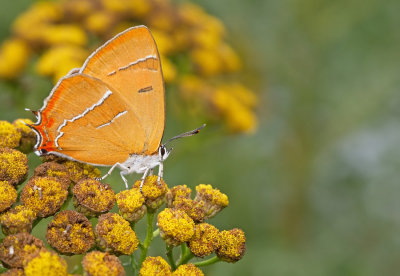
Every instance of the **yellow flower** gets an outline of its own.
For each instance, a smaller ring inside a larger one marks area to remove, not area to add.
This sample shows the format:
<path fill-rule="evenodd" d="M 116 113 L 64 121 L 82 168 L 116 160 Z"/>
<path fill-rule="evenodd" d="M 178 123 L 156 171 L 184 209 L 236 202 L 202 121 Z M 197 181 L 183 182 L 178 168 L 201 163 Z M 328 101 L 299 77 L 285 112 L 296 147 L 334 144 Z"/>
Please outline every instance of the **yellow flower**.
<path fill-rule="evenodd" d="M 131 12 L 131 13 L 134 17 L 143 18 L 151 11 L 152 7 L 151 2 L 147 0 L 132 0 L 128 3 L 130 4 L 129 7 L 127 7 Z"/>
<path fill-rule="evenodd" d="M 151 32 L 157 44 L 157 46 L 158 50 L 161 55 L 167 55 L 171 53 L 174 49 L 174 44 L 171 36 L 166 32 L 162 30 L 153 28 L 155 29 L 151 29 Z"/>
<path fill-rule="evenodd" d="M 191 239 L 194 233 L 194 227 L 195 225 L 193 221 L 184 211 L 176 209 L 171 209 L 167 208 L 159 213 L 158 218 L 158 224 L 160 231 L 160 236 L 164 239 L 167 244 L 176 246 Z"/>
<path fill-rule="evenodd" d="M 6 121 L 0 121 L 0 148 L 5 147 L 10 148 L 14 148 L 18 146 L 20 142 L 21 137 L 21 133 L 19 132 L 18 131 L 16 127 L 10 123 Z"/>
<path fill-rule="evenodd" d="M 241 61 L 238 55 L 231 46 L 225 43 L 221 43 L 218 48 L 217 51 L 222 63 L 224 67 L 224 71 L 232 72 L 237 71 L 242 68 L 241 67 Z"/>
<path fill-rule="evenodd" d="M 9 210 L 0 216 L 0 221 L 2 228 L 3 234 L 9 235 L 18 233 L 23 232 L 30 232 L 32 228 L 32 224 L 36 217 L 36 212 L 30 208 L 23 205 L 19 205 Z"/>
<path fill-rule="evenodd" d="M 166 83 L 170 83 L 174 81 L 176 79 L 177 75 L 177 71 L 176 67 L 172 61 L 166 57 L 162 55 L 160 56 L 161 60 L 163 75 L 164 79 Z"/>
<path fill-rule="evenodd" d="M 0 51 L 0 77 L 3 78 L 11 79 L 16 77 L 23 71 L 27 64 L 29 60 L 30 56 L 30 50 L 27 44 L 22 40 L 17 38 L 13 38 L 5 41 L 1 46 Z"/>
<path fill-rule="evenodd" d="M 73 24 L 61 24 L 57 25 L 49 25 L 44 27 L 42 31 L 42 40 L 46 43 L 50 45 L 63 44 L 71 44 L 75 45 L 82 46 L 86 45 L 87 41 L 87 37 L 85 32 L 82 28 L 77 25 Z"/>
<path fill-rule="evenodd" d="M 106 252 L 92 251 L 85 256 L 82 261 L 82 265 L 85 272 L 84 275 L 93 276 L 105 276 L 103 275 L 112 276 L 124 276 L 125 272 L 123 267 L 120 261 L 117 257 Z"/>
<path fill-rule="evenodd" d="M 125 13 L 126 11 L 126 7 L 129 6 L 129 0 L 100 0 L 105 10 L 115 13 Z"/>
<path fill-rule="evenodd" d="M 7 181 L 13 185 L 17 185 L 24 181 L 27 175 L 28 171 L 28 160 L 26 155 L 19 151 L 7 148 L 0 148 L 0 179 Z"/>
<path fill-rule="evenodd" d="M 228 231 L 221 231 L 219 234 L 219 238 L 218 242 L 219 246 L 216 252 L 217 256 L 224 261 L 233 263 L 236 262 L 242 258 L 244 254 L 246 249 L 245 245 L 246 239 L 244 232 L 240 229 L 236 228 Z"/>
<path fill-rule="evenodd" d="M 129 222 L 124 219 L 119 215 L 115 213 L 107 213 L 100 216 L 95 230 L 99 247 L 104 250 L 109 251 L 115 252 L 117 254 L 121 254 L 130 255 L 137 249 L 139 242 L 137 238 L 135 233 L 130 226 Z"/>
<path fill-rule="evenodd" d="M 113 18 L 109 13 L 101 11 L 99 11 L 91 14 L 86 18 L 85 23 L 85 27 L 90 31 L 96 34 L 102 34 L 106 32 L 110 27 L 112 25 L 113 19 Z"/>
<path fill-rule="evenodd" d="M 66 261 L 56 254 L 48 251 L 47 250 L 43 250 L 35 257 L 28 262 L 24 267 L 24 271 L 26 276 L 35 276 L 39 275 L 46 276 L 60 276 L 67 275 L 67 265 Z"/>
<path fill-rule="evenodd" d="M 56 178 L 48 177 L 34 177 L 29 180 L 27 184 L 25 184 L 21 193 L 21 201 L 24 205 L 29 207 L 37 212 L 37 217 L 46 217 L 51 215 L 57 212 L 60 208 L 66 199 L 68 195 L 68 191 L 65 187 L 65 185 Z"/>
<path fill-rule="evenodd" d="M 48 225 L 47 228 L 46 239 L 49 244 L 59 252 L 66 255 L 75 254 L 82 254 L 88 251 L 95 243 L 95 239 L 92 226 L 88 219 L 82 214 L 72 210 L 65 210 L 58 213 Z"/>
<path fill-rule="evenodd" d="M 171 274 L 174 276 L 204 276 L 204 273 L 197 267 L 193 264 L 183 264 L 185 265 L 181 265 Z"/>
<path fill-rule="evenodd" d="M 167 276 L 172 275 L 171 271 L 171 267 L 169 265 L 162 257 L 158 256 L 159 257 L 154 257 L 148 256 L 143 262 L 141 267 L 139 273 L 140 276 Z"/>
<path fill-rule="evenodd" d="M 165 194 L 167 193 L 168 189 L 167 185 L 162 178 L 159 185 L 158 180 L 158 176 L 152 175 L 147 177 L 146 178 L 142 187 L 141 192 L 145 198 L 145 203 L 147 207 L 153 209 L 153 210 L 159 208 L 165 201 Z M 139 189 L 141 184 L 141 180 L 139 180 L 134 183 L 133 188 L 135 189 Z"/>
<path fill-rule="evenodd" d="M 13 185 L 12 185 L 6 181 L 0 181 L 0 212 L 2 212 L 6 210 L 12 206 L 16 201 L 17 197 L 17 192 Z"/>
<path fill-rule="evenodd" d="M 55 2 L 45 1 L 38 1 L 33 4 L 27 11 L 18 16 L 18 18 L 14 21 L 13 25 L 13 29 L 16 34 L 30 41 L 35 41 L 41 38 L 41 31 L 42 27 L 52 22 L 60 20 L 62 16 L 62 11 L 59 6 L 59 4 Z"/>
<path fill-rule="evenodd" d="M 195 226 L 195 230 L 192 239 L 188 242 L 188 246 L 190 250 L 195 256 L 202 257 L 208 256 L 210 254 L 216 249 L 218 248 L 218 241 L 219 235 L 218 237 L 219 232 L 217 228 L 210 224 L 206 223 L 200 223 Z"/>
<path fill-rule="evenodd" d="M 116 199 L 119 211 L 123 218 L 131 222 L 136 222 L 142 218 L 146 212 L 145 199 L 141 192 L 137 189 L 129 189 L 121 192 L 116 195 Z"/>
<path fill-rule="evenodd" d="M 201 48 L 197 48 L 190 52 L 190 54 L 191 58 L 195 66 L 198 71 L 206 76 L 216 75 L 222 72 L 223 67 L 220 59 L 218 54 L 215 50 L 211 49 Z"/>
<path fill-rule="evenodd" d="M 36 65 L 36 70 L 38 74 L 46 76 L 54 76 L 54 82 L 57 82 L 59 78 L 63 77 L 65 75 L 72 69 L 81 67 L 87 56 L 88 52 L 82 48 L 78 46 L 72 45 L 64 45 L 50 48 L 40 57 Z"/>
<path fill-rule="evenodd" d="M 237 98 L 228 91 L 222 88 L 216 90 L 213 96 L 212 101 L 215 106 L 226 120 L 228 128 L 231 132 L 252 132 L 256 129 L 257 125 L 257 119 L 254 113 L 250 108 L 246 106 L 246 101 Z"/>

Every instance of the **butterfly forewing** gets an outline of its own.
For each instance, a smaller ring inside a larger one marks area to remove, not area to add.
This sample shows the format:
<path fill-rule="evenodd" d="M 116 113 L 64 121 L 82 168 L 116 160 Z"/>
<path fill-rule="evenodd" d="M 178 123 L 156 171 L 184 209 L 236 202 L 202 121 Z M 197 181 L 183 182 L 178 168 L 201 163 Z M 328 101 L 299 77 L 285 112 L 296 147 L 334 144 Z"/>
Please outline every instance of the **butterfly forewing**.
<path fill-rule="evenodd" d="M 160 60 L 156 45 L 150 31 L 144 26 L 139 26 L 127 30 L 106 43 L 89 57 L 82 68 L 80 72 L 94 77 L 100 79 L 111 87 L 128 105 L 128 109 L 135 112 L 140 123 L 143 127 L 144 133 L 144 148 L 137 152 L 132 153 L 149 155 L 156 152 L 160 144 L 164 129 L 165 119 L 165 110 L 164 87 Z M 135 135 L 131 136 L 125 135 L 124 138 L 130 143 L 135 144 L 138 137 Z M 129 125 L 133 125 L 132 121 Z"/>

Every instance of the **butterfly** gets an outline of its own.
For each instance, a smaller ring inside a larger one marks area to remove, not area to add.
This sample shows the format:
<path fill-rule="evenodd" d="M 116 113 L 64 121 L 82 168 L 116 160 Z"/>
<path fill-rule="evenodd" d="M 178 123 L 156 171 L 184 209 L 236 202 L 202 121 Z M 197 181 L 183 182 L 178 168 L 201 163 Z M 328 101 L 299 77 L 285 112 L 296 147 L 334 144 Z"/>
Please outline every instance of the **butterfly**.
<path fill-rule="evenodd" d="M 136 26 L 128 29 L 118 34 L 95 51 L 88 57 L 81 68 L 72 70 L 64 77 L 60 79 L 44 102 L 43 108 L 34 112 L 37 118 L 37 123 L 29 125 L 35 132 L 38 137 L 34 152 L 40 156 L 51 154 L 77 161 L 100 166 L 111 166 L 110 170 L 101 179 L 107 177 L 117 166 L 120 170 L 120 174 L 127 188 L 128 184 L 125 175 L 133 173 L 143 174 L 142 185 L 145 178 L 155 167 L 159 167 L 158 182 L 163 175 L 163 163 L 170 153 L 165 144 L 161 144 L 165 125 L 165 91 L 160 58 L 154 38 L 146 26 Z M 198 128 L 171 138 L 167 142 L 182 137 L 192 136 L 200 131 L 205 125 Z"/>

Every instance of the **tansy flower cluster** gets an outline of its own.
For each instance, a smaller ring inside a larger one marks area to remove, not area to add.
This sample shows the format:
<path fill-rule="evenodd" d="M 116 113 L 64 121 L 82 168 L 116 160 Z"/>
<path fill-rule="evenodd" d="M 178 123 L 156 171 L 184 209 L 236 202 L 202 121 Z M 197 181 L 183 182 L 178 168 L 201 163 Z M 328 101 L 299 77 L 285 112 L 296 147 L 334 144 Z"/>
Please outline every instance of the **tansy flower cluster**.
<path fill-rule="evenodd" d="M 104 275 L 125 275 L 127 266 L 138 275 L 204 275 L 200 268 L 221 261 L 235 263 L 244 256 L 246 239 L 243 231 L 239 229 L 225 230 L 221 231 L 206 221 L 221 212 L 229 203 L 227 196 L 210 185 L 202 184 L 196 186 L 196 194 L 192 197 L 192 190 L 184 184 L 169 188 L 165 181 L 154 175 L 147 176 L 141 187 L 141 181 L 137 181 L 128 189 L 115 193 L 111 186 L 98 180 L 101 172 L 95 167 L 50 155 L 40 159 L 43 163 L 36 167 L 28 179 L 28 158 L 26 153 L 32 152 L 33 136 L 30 129 L 26 129 L 17 122 L 11 123 L 0 120 L 0 223 L 3 236 L 0 243 L 0 260 L 4 267 L 0 269 L 6 275 L 68 275 L 68 263 L 61 255 L 82 255 L 81 268 L 85 275 L 99 276 Z M 43 218 L 47 218 L 46 244 L 30 233 Z M 163 239 L 167 251 L 153 256 L 148 255 L 149 249 L 154 239 Z M 144 236 L 136 232 L 135 227 L 141 221 L 148 227 Z M 121 262 L 119 258 L 122 254 L 130 256 L 130 262 Z M 174 256 L 175 247 L 180 247 L 180 256 Z M 200 261 L 194 258 L 205 258 Z"/>
<path fill-rule="evenodd" d="M 169 1 L 149 0 L 58 0 L 54 1 L 34 1 L 31 7 L 19 16 L 14 22 L 12 28 L 13 35 L 0 46 L 0 78 L 16 80 L 27 71 L 28 65 L 34 68 L 37 74 L 51 78 L 55 83 L 72 69 L 81 67 L 88 56 L 101 43 L 129 27 L 142 24 L 148 26 L 155 38 L 160 54 L 164 77 L 168 93 L 176 93 L 186 105 L 186 112 L 202 121 L 221 122 L 231 132 L 239 133 L 255 131 L 257 124 L 257 119 L 254 111 L 258 100 L 256 94 L 240 82 L 240 73 L 242 66 L 242 60 L 227 40 L 227 32 L 223 23 L 217 18 L 209 14 L 198 5 L 187 2 L 173 3 Z"/>

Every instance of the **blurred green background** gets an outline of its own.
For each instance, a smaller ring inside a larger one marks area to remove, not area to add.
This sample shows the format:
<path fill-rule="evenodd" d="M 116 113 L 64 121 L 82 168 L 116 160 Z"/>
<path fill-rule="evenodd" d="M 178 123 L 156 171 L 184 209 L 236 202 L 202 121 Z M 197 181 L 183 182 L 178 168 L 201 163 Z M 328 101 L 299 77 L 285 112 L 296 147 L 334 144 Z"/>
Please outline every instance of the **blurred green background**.
<path fill-rule="evenodd" d="M 210 221 L 221 229 L 242 228 L 247 236 L 247 253 L 236 265 L 220 263 L 203 270 L 210 275 L 396 275 L 400 269 L 400 189 L 398 172 L 400 165 L 400 73 L 400 32 L 399 1 L 319 0 L 282 0 L 276 1 L 205 0 L 196 2 L 226 22 L 231 42 L 245 58 L 247 84 L 259 92 L 259 131 L 253 135 L 226 136 L 216 128 L 208 127 L 199 135 L 175 143 L 173 153 L 165 165 L 165 178 L 170 186 L 184 184 L 193 187 L 200 183 L 210 183 L 229 196 L 230 206 Z M 19 97 L 24 97 L 32 109 L 39 108 L 52 86 L 44 80 L 34 89 L 42 92 L 33 95 L 21 89 L 9 94 L 13 88 L 8 84 L 0 82 L 0 119 L 12 120 L 27 116 L 24 110 L 15 108 Z M 11 20 L 32 1 L 26 0 L 14 0 L 0 9 L 0 40 L 8 36 Z M 167 116 L 165 138 L 186 131 L 187 127 L 171 116 Z M 113 183 L 119 183 L 118 175 L 114 175 Z"/>

